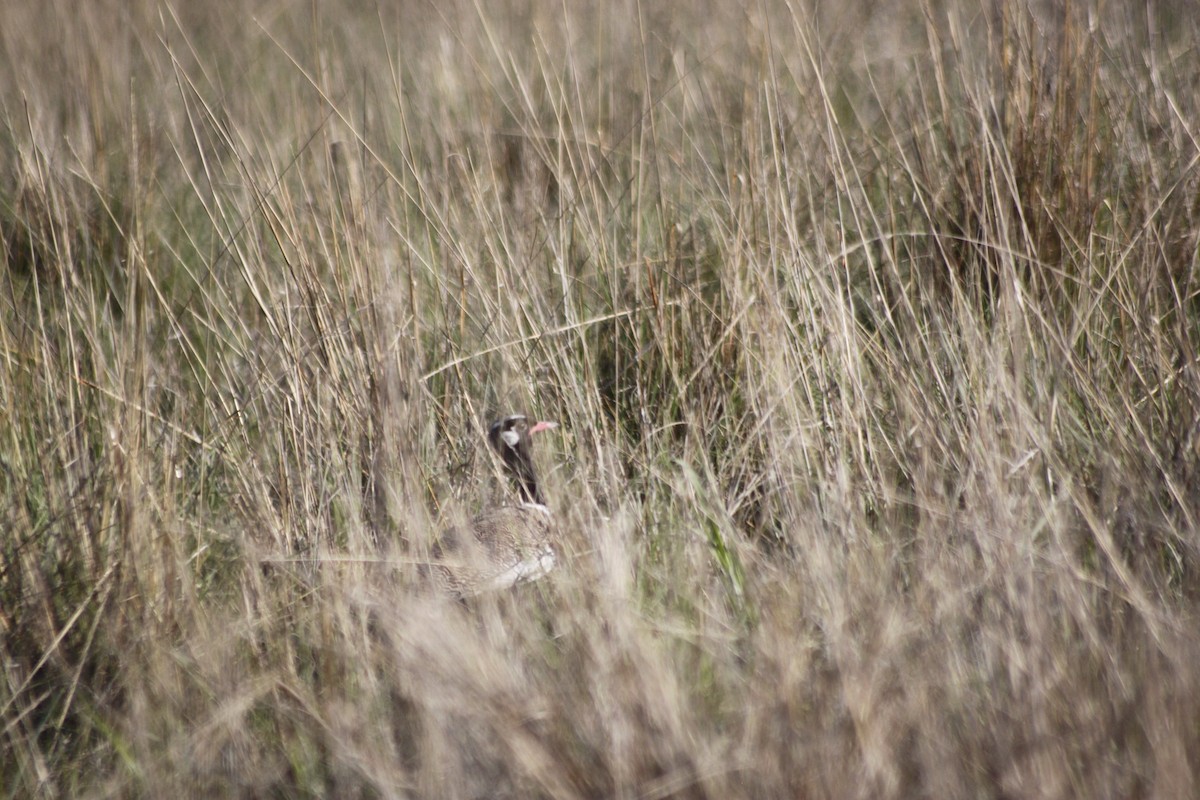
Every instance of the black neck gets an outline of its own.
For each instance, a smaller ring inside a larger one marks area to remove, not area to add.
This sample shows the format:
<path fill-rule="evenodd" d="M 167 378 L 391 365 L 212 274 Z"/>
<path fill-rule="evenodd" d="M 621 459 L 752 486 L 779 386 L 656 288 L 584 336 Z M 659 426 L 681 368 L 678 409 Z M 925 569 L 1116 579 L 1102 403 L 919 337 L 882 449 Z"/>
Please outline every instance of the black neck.
<path fill-rule="evenodd" d="M 545 501 L 536 478 L 532 457 L 527 441 L 524 438 L 517 443 L 516 447 L 505 447 L 502 454 L 502 458 L 523 501 L 545 505 Z"/>

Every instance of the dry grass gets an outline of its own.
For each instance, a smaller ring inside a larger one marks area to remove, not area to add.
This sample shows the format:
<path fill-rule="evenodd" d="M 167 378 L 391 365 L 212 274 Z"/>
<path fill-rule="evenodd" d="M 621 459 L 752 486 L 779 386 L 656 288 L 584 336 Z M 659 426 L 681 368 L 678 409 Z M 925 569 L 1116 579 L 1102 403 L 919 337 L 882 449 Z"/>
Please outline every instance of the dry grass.
<path fill-rule="evenodd" d="M 1199 32 L 1189 3 L 909 3 L 874 12 L 874 3 L 626 4 L 589 11 L 572 4 L 281 4 L 29 3 L 0 10 L 0 219 L 4 248 L 0 318 L 0 667 L 0 791 L 20 797 L 1190 797 L 1200 792 L 1200 422 Z M 501 490 L 481 443 L 488 418 L 520 406 L 564 423 L 540 454 L 563 529 L 563 567 L 546 582 L 463 606 L 429 595 L 415 570 L 440 524 L 476 509 Z"/>

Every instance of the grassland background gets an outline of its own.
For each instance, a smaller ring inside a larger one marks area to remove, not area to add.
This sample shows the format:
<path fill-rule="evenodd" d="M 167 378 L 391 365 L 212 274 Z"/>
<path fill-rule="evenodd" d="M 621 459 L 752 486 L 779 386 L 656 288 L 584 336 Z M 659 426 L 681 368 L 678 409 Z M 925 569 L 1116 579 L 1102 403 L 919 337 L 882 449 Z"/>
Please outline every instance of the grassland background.
<path fill-rule="evenodd" d="M 0 7 L 0 784 L 9 797 L 478 797 L 1183 798 L 1200 794 L 1200 535 L 1200 303 L 1198 299 L 1200 28 L 1190 2 L 960 2 L 550 3 L 20 2 Z M 561 568 L 544 583 L 462 605 L 429 594 L 416 572 L 438 530 L 505 493 L 481 441 L 489 417 L 520 407 L 563 424 L 538 453 L 561 528 Z"/>

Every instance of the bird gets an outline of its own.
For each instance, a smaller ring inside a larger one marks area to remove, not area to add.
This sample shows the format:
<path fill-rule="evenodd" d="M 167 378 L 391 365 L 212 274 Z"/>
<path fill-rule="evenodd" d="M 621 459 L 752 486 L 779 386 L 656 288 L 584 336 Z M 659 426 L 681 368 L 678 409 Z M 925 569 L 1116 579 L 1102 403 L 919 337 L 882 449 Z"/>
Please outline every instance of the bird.
<path fill-rule="evenodd" d="M 446 529 L 432 547 L 431 573 L 442 588 L 462 598 L 505 589 L 542 578 L 555 567 L 557 559 L 553 544 L 554 520 L 538 481 L 532 453 L 533 436 L 558 426 L 553 421 L 533 421 L 524 413 L 512 413 L 497 420 L 489 426 L 487 438 L 492 449 L 498 454 L 508 476 L 516 490 L 520 502 L 497 505 L 484 510 L 465 526 Z"/>

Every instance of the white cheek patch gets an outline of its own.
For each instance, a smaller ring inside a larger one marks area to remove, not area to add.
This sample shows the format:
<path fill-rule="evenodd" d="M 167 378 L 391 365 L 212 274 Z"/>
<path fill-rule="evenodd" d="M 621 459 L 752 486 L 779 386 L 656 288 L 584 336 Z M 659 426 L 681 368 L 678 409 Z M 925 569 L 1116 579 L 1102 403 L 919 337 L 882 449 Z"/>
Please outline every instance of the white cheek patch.
<path fill-rule="evenodd" d="M 507 430 L 502 432 L 501 433 L 501 437 L 506 444 L 511 448 L 515 448 L 519 441 L 519 434 L 514 431 Z"/>

